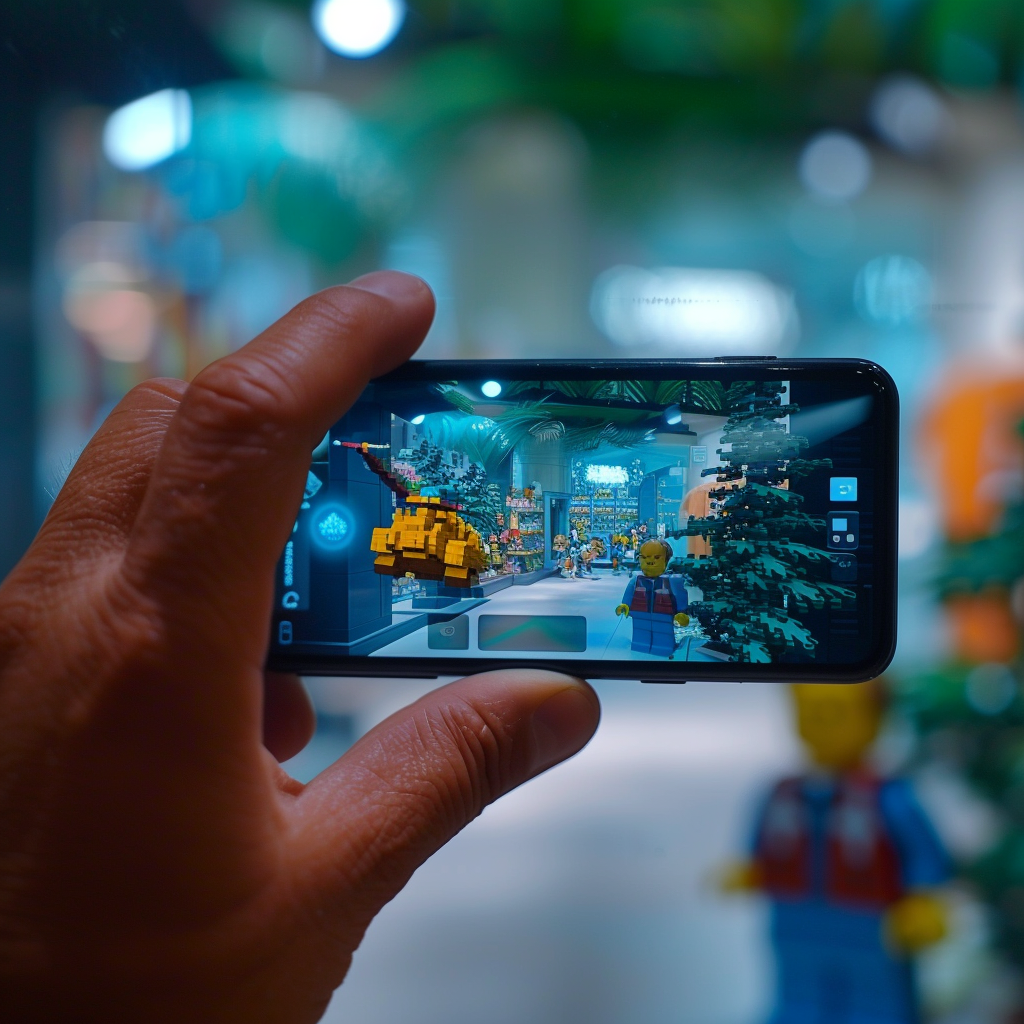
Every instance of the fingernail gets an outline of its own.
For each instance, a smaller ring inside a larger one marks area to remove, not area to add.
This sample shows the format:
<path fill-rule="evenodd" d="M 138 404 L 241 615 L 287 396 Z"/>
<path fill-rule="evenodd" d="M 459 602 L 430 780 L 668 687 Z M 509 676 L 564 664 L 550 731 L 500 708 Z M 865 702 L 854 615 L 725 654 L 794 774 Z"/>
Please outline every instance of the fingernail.
<path fill-rule="evenodd" d="M 597 727 L 599 716 L 594 699 L 581 689 L 575 687 L 563 690 L 548 699 L 534 711 L 531 725 L 532 739 L 531 774 L 537 774 L 575 754 L 588 742 Z"/>
<path fill-rule="evenodd" d="M 350 283 L 350 287 L 356 288 L 376 294 L 398 303 L 405 303 L 415 301 L 422 301 L 425 293 L 431 292 L 429 286 L 420 277 L 396 271 L 377 271 L 358 278 Z"/>

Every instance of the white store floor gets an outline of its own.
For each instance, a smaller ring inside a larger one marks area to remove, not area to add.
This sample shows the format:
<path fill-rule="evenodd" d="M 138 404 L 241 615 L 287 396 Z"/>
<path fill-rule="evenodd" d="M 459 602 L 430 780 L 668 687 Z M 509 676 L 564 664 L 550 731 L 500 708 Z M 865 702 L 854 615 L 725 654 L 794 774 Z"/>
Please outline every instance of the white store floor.
<path fill-rule="evenodd" d="M 501 800 L 430 861 L 373 924 L 325 1018 L 328 1024 L 478 1024 L 564 1024 L 570 1020 L 595 1024 L 759 1024 L 770 997 L 771 964 L 763 933 L 765 909 L 758 899 L 724 899 L 710 885 L 709 876 L 722 862 L 741 854 L 756 800 L 769 782 L 799 762 L 784 687 L 725 684 L 651 685 L 607 681 L 597 684 L 605 711 L 598 735 L 582 754 Z M 361 680 L 323 680 L 312 683 L 319 707 L 356 713 L 359 732 L 435 684 Z M 285 767 L 306 778 L 325 765 L 332 752 L 321 749 L 317 765 L 315 747 Z M 553 581 L 566 594 L 587 594 L 590 582 Z"/>
<path fill-rule="evenodd" d="M 575 578 L 550 577 L 526 586 L 512 586 L 497 592 L 465 613 L 469 621 L 470 649 L 463 651 L 444 651 L 445 656 L 480 657 L 476 644 L 480 615 L 583 616 L 587 619 L 587 652 L 580 657 L 642 661 L 667 661 L 664 657 L 630 651 L 633 624 L 626 618 L 615 614 L 615 608 L 620 604 L 629 579 L 625 573 L 616 576 L 609 570 L 597 570 L 594 575 Z M 427 630 L 421 629 L 382 647 L 375 654 L 380 656 L 421 657 L 437 656 L 439 652 L 428 648 Z M 716 660 L 702 654 L 698 647 L 687 653 L 690 641 L 684 641 L 676 660 L 703 661 Z M 547 659 L 558 655 L 549 651 L 515 651 L 516 657 Z M 395 606 L 396 617 L 414 612 L 410 603 Z M 441 611 L 455 613 L 457 606 Z"/>

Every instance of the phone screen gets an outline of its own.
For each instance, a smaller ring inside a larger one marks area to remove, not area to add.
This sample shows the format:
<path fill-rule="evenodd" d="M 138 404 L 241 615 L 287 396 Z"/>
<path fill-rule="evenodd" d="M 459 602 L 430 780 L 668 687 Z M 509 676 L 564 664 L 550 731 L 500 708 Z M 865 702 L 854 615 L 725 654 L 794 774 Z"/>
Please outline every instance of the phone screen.
<path fill-rule="evenodd" d="M 373 383 L 314 451 L 300 508 L 278 568 L 271 661 L 313 671 L 366 674 L 449 672 L 506 662 L 570 666 L 583 674 L 644 678 L 851 677 L 885 661 L 893 644 L 896 396 L 889 377 L 870 363 L 821 361 L 798 364 L 567 364 L 417 363 Z"/>

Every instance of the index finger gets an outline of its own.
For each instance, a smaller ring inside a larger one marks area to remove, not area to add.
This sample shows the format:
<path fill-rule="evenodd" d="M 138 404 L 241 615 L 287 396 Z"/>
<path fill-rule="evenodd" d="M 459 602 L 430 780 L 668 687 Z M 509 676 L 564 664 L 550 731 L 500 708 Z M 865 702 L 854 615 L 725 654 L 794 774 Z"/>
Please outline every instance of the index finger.
<path fill-rule="evenodd" d="M 202 645 L 259 666 L 264 656 L 272 602 L 274 568 L 291 530 L 314 446 L 354 402 L 370 380 L 404 362 L 420 344 L 433 318 L 434 302 L 429 288 L 416 277 L 380 272 L 358 280 L 353 286 L 332 288 L 305 301 L 250 344 L 206 368 L 194 379 L 169 427 L 126 552 L 124 571 L 135 592 L 156 601 L 163 629 L 182 632 L 188 650 L 198 653 Z"/>

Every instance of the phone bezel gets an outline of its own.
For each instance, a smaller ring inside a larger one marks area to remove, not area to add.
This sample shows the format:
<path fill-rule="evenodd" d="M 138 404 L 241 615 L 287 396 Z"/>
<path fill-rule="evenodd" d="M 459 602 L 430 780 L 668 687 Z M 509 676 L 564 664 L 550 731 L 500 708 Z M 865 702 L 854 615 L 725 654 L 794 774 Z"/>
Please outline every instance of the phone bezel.
<path fill-rule="evenodd" d="M 595 376 L 610 379 L 744 379 L 747 373 L 766 379 L 795 377 L 826 382 L 853 375 L 860 376 L 876 399 L 872 415 L 879 418 L 880 451 L 876 452 L 874 576 L 876 648 L 861 662 L 840 666 L 811 663 L 756 665 L 742 663 L 601 661 L 582 658 L 430 658 L 427 670 L 424 658 L 312 654 L 271 648 L 267 667 L 307 675 L 413 678 L 435 678 L 511 668 L 549 669 L 592 679 L 639 679 L 644 682 L 679 683 L 690 681 L 751 682 L 803 681 L 853 683 L 877 677 L 890 663 L 895 652 L 897 628 L 897 580 L 899 396 L 894 380 L 879 364 L 859 359 L 785 359 L 773 357 L 723 357 L 700 360 L 655 360 L 547 361 L 521 360 L 411 361 L 374 383 L 494 378 L 499 379 L 587 379 Z"/>

